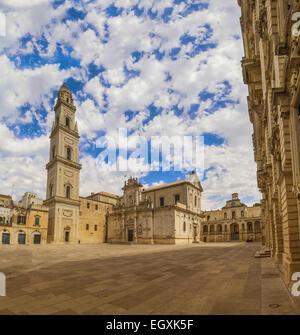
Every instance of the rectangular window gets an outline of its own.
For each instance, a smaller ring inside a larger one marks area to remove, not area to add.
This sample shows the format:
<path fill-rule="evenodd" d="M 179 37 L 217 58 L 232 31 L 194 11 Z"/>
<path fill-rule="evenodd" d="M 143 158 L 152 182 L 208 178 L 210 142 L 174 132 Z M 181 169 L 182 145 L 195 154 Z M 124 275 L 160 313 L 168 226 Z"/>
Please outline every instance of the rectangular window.
<path fill-rule="evenodd" d="M 90 203 L 87 203 L 87 209 L 90 209 Z"/>
<path fill-rule="evenodd" d="M 86 230 L 89 230 L 89 224 L 86 224 Z"/>
<path fill-rule="evenodd" d="M 40 225 L 40 218 L 39 217 L 35 217 L 35 225 L 38 226 Z"/>
<path fill-rule="evenodd" d="M 24 216 L 18 216 L 18 218 L 17 223 L 21 225 L 26 225 L 26 217 Z"/>
<path fill-rule="evenodd" d="M 97 225 L 95 225 L 94 228 L 95 231 L 97 231 Z"/>
<path fill-rule="evenodd" d="M 95 210 L 98 210 L 98 205 L 95 205 Z"/>
<path fill-rule="evenodd" d="M 164 207 L 164 197 L 161 197 L 160 200 L 160 207 Z"/>
<path fill-rule="evenodd" d="M 175 204 L 180 201 L 180 196 L 181 195 L 177 194 L 175 196 Z"/>

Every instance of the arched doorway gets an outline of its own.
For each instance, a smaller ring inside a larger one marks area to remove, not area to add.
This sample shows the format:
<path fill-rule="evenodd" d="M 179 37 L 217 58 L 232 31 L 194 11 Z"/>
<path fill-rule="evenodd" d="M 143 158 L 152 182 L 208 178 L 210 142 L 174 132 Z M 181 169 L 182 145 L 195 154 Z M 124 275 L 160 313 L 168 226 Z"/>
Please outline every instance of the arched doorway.
<path fill-rule="evenodd" d="M 239 240 L 239 225 L 237 224 L 232 224 L 231 227 L 231 240 Z"/>

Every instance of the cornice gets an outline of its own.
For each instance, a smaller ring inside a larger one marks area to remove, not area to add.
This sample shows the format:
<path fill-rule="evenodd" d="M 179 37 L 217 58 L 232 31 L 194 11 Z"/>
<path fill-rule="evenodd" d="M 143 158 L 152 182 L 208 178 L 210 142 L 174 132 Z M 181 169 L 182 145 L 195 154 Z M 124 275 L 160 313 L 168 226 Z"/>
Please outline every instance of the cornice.
<path fill-rule="evenodd" d="M 46 169 L 48 170 L 55 164 L 59 162 L 64 164 L 68 166 L 76 169 L 81 170 L 82 166 L 81 164 L 68 160 L 58 155 L 46 165 Z"/>

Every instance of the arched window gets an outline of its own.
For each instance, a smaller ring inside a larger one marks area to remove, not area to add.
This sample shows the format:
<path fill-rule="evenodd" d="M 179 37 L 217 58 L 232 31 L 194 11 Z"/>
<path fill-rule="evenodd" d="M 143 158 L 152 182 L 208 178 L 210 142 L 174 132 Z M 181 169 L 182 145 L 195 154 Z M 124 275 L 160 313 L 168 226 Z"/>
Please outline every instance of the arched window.
<path fill-rule="evenodd" d="M 52 149 L 52 159 L 56 158 L 55 157 L 55 145 Z"/>
<path fill-rule="evenodd" d="M 69 128 L 70 128 L 70 118 L 68 117 L 66 117 L 66 127 Z"/>
<path fill-rule="evenodd" d="M 225 211 L 224 215 L 224 219 L 227 219 L 227 213 Z"/>
<path fill-rule="evenodd" d="M 203 228 L 203 233 L 207 233 L 208 231 L 208 226 L 204 225 Z"/>
<path fill-rule="evenodd" d="M 72 149 L 69 147 L 67 147 L 67 159 L 70 160 L 71 160 L 72 153 Z"/>
<path fill-rule="evenodd" d="M 186 222 L 184 222 L 183 225 L 183 231 L 186 232 Z"/>
<path fill-rule="evenodd" d="M 252 223 L 248 223 L 248 231 L 251 232 L 253 231 L 253 228 Z"/>
<path fill-rule="evenodd" d="M 70 199 L 68 198 L 70 198 L 70 193 L 71 191 L 70 186 L 67 186 L 66 189 L 66 198 Z"/>
<path fill-rule="evenodd" d="M 236 218 L 236 214 L 234 210 L 232 213 L 232 219 L 235 219 Z"/>
<path fill-rule="evenodd" d="M 195 208 L 197 205 L 197 196 L 195 196 Z"/>
<path fill-rule="evenodd" d="M 222 225 L 218 225 L 217 231 L 220 233 L 222 232 Z"/>
<path fill-rule="evenodd" d="M 241 211 L 241 217 L 244 217 L 244 211 Z"/>

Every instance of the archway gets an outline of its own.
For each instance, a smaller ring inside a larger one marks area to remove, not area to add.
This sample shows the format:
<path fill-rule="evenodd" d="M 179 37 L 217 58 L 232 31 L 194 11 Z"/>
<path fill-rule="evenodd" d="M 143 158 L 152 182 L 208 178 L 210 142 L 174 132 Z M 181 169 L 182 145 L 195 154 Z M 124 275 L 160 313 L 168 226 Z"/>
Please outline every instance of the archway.
<path fill-rule="evenodd" d="M 231 240 L 239 240 L 239 225 L 237 224 L 232 224 L 231 227 Z"/>

